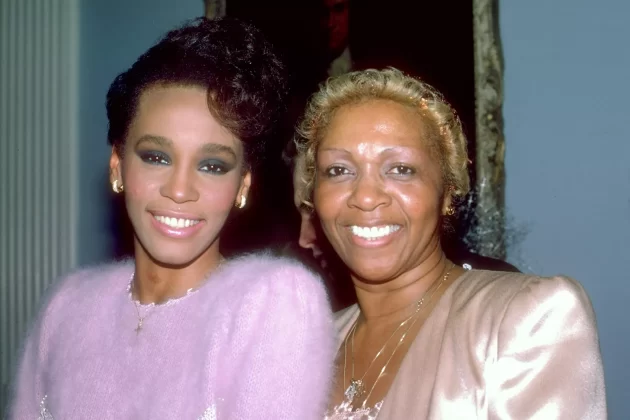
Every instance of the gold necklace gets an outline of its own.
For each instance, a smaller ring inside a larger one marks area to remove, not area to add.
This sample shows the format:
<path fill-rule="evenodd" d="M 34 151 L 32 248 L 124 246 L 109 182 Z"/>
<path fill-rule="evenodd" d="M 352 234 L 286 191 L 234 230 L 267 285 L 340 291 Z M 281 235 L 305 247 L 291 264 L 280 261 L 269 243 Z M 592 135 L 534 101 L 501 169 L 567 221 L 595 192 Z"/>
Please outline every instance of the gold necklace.
<path fill-rule="evenodd" d="M 189 288 L 184 295 L 176 298 L 172 298 L 165 301 L 159 304 L 152 302 L 147 305 L 142 305 L 138 300 L 133 298 L 133 289 L 135 289 L 135 283 L 134 281 L 135 273 L 133 273 L 131 279 L 129 286 L 129 295 L 134 304 L 136 310 L 138 321 L 136 328 L 133 328 L 137 335 L 138 335 L 142 329 L 145 321 L 153 311 L 157 307 L 165 307 L 170 306 L 178 302 L 191 294 L 197 290 L 201 285 L 196 288 Z M 139 310 L 142 306 L 146 306 L 146 312 L 142 317 Z"/>
<path fill-rule="evenodd" d="M 139 301 L 133 298 L 133 289 L 135 289 L 135 285 L 134 280 L 135 276 L 135 272 L 132 274 L 129 286 L 129 293 L 132 300 L 134 304 L 136 310 L 138 321 L 136 328 L 134 330 L 138 336 L 142 329 L 144 321 L 151 313 L 155 306 L 155 303 L 153 302 L 147 305 L 147 311 L 144 316 L 140 316 L 140 305 Z"/>
<path fill-rule="evenodd" d="M 135 289 L 135 270 L 131 276 L 130 282 L 128 288 L 129 295 L 134 304 L 137 313 L 138 321 L 136 328 L 135 329 L 137 336 L 142 329 L 145 319 L 151 314 L 153 309 L 157 306 L 163 307 L 165 306 L 169 306 L 181 300 L 197 290 L 208 280 L 211 275 L 206 273 L 206 275 L 201 283 L 195 287 L 189 288 L 183 296 L 170 299 L 158 305 L 153 302 L 147 305 L 147 311 L 142 317 L 140 314 L 140 307 L 141 305 L 139 301 L 133 298 L 133 289 Z M 219 269 L 225 261 L 225 257 L 220 256 L 217 266 L 211 271 L 213 272 Z"/>
<path fill-rule="evenodd" d="M 351 377 L 350 384 L 344 393 L 344 395 L 348 401 L 353 401 L 365 393 L 365 385 L 363 380 L 374 363 L 386 348 L 388 343 L 403 326 L 418 314 L 425 305 L 425 298 L 427 303 L 430 302 L 434 295 L 448 278 L 455 264 L 451 266 L 436 286 L 431 288 L 424 293 L 420 300 L 415 303 L 416 309 L 409 317 L 402 321 L 383 345 L 369 364 L 361 378 L 355 379 L 354 339 L 358 318 L 353 325 L 351 332 L 347 335 L 344 344 L 344 372 L 343 383 L 346 384 L 346 377 L 347 347 L 348 337 L 351 336 Z M 398 349 L 402 344 L 410 330 L 420 317 L 416 317 L 402 335 L 392 353 L 382 368 L 377 378 L 370 389 L 368 395 L 362 403 L 362 407 L 364 407 L 372 393 L 377 383 L 381 378 L 390 362 Z M 427 295 L 431 289 L 433 289 L 427 299 Z"/>
<path fill-rule="evenodd" d="M 347 341 L 349 335 L 351 338 L 351 378 L 350 385 L 346 392 L 350 393 L 349 397 L 352 401 L 357 396 L 361 396 L 364 392 L 364 383 L 363 379 L 374 363 L 385 349 L 387 344 L 394 336 L 415 314 L 415 312 L 400 323 L 374 357 L 366 369 L 363 375 L 359 379 L 355 379 L 354 340 L 357 323 L 358 320 L 354 323 L 351 331 L 346 338 L 344 346 L 344 376 L 345 374 L 347 351 Z M 344 377 L 344 385 L 345 383 L 345 375 Z"/>
<path fill-rule="evenodd" d="M 155 303 L 151 303 L 148 307 L 147 312 L 144 316 L 140 316 L 139 305 L 138 301 L 134 301 L 138 319 L 138 323 L 136 328 L 134 329 L 137 335 L 139 334 L 142 329 L 144 320 L 151 314 L 151 310 L 155 307 Z"/>

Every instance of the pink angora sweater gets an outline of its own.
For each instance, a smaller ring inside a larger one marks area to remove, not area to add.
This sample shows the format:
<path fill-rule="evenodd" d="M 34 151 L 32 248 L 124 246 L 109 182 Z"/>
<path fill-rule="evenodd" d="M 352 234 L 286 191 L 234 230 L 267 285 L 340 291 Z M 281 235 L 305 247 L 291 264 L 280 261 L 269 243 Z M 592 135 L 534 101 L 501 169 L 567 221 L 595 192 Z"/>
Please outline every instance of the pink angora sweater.
<path fill-rule="evenodd" d="M 127 291 L 134 267 L 132 263 L 121 263 L 78 271 L 58 283 L 45 304 L 27 339 L 10 406 L 9 419 L 106 420 L 176 419 L 181 420 L 281 419 L 292 420 L 322 419 L 328 399 L 334 356 L 334 333 L 330 308 L 321 281 L 296 262 L 258 254 L 226 262 L 197 290 L 180 299 L 151 308 L 140 307 L 140 314 L 146 314 L 142 329 L 137 333 L 138 312 Z"/>

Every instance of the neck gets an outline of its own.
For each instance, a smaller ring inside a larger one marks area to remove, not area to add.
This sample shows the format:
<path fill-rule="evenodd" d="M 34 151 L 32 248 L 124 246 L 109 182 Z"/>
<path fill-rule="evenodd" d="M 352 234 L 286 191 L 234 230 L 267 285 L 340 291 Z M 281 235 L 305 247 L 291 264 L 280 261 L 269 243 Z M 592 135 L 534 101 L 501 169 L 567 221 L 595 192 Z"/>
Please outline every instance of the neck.
<path fill-rule="evenodd" d="M 223 258 L 218 251 L 218 247 L 209 250 L 188 264 L 176 266 L 161 264 L 150 257 L 144 249 L 138 250 L 136 245 L 135 260 L 135 270 L 132 291 L 133 297 L 143 304 L 154 303 L 159 304 L 171 299 L 182 297 L 191 289 L 199 287 L 204 281 L 220 264 Z"/>
<path fill-rule="evenodd" d="M 366 324 L 376 326 L 389 324 L 393 322 L 398 322 L 411 314 L 415 309 L 415 304 L 424 297 L 432 296 L 432 300 L 437 300 L 447 285 L 442 283 L 439 290 L 430 290 L 434 284 L 438 285 L 453 266 L 439 247 L 437 250 L 412 269 L 391 280 L 377 285 L 365 283 L 357 279 L 353 279 L 362 316 Z M 453 275 L 452 270 L 448 278 Z"/>

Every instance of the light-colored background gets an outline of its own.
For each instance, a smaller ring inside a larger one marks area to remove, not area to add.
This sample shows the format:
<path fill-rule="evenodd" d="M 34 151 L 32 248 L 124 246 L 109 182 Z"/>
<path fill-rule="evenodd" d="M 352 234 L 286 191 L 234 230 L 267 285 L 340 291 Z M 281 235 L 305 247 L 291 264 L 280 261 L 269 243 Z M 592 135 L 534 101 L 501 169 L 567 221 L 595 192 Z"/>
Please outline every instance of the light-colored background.
<path fill-rule="evenodd" d="M 501 32 L 505 57 L 506 185 L 507 209 L 515 224 L 528 226 L 529 234 L 519 248 L 510 250 L 510 258 L 526 264 L 539 274 L 565 273 L 581 281 L 592 298 L 598 318 L 608 391 L 610 419 L 625 419 L 630 411 L 630 387 L 625 381 L 630 378 L 630 332 L 628 310 L 630 299 L 630 278 L 626 266 L 630 261 L 630 128 L 627 123 L 630 65 L 628 16 L 630 5 L 626 0 L 601 0 L 597 2 L 581 0 L 530 0 L 526 2 L 502 1 L 500 8 Z M 76 89 L 78 157 L 75 170 L 80 176 L 76 198 L 78 219 L 75 238 L 71 242 L 74 262 L 82 265 L 101 261 L 107 257 L 113 240 L 107 221 L 110 207 L 106 175 L 109 150 L 106 140 L 105 94 L 112 79 L 167 30 L 185 20 L 203 14 L 203 0 L 59 0 L 79 16 L 77 85 Z M 1 290 L 5 293 L 7 283 L 16 279 L 0 278 Z M 2 137 L 3 146 L 12 140 Z M 1 372 L 5 381 L 8 372 Z"/>

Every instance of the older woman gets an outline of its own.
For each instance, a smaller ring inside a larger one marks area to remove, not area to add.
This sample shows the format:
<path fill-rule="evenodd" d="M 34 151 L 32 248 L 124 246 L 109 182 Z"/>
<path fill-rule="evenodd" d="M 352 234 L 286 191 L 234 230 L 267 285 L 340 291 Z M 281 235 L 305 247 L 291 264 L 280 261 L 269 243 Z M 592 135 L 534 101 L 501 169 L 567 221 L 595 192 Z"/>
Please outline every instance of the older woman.
<path fill-rule="evenodd" d="M 56 283 L 26 341 L 10 409 L 9 419 L 206 419 L 320 419 L 325 409 L 334 353 L 332 317 L 322 283 L 301 265 L 260 254 L 226 262 L 219 251 L 223 228 L 230 213 L 246 206 L 253 176 L 255 159 L 284 99 L 285 83 L 283 65 L 258 30 L 235 19 L 200 20 L 171 31 L 114 80 L 106 98 L 111 146 L 110 176 L 113 192 L 123 195 L 134 232 L 134 260 L 79 270 Z"/>
<path fill-rule="evenodd" d="M 338 310 L 343 309 L 356 302 L 355 292 L 351 282 L 346 280 L 348 273 L 347 267 L 340 260 L 321 231 L 321 225 L 311 207 L 303 202 L 304 190 L 307 186 L 304 175 L 304 154 L 292 157 L 291 153 L 295 146 L 295 142 L 289 142 L 283 156 L 287 165 L 292 169 L 293 177 L 294 205 L 300 217 L 300 228 L 297 242 L 293 241 L 285 247 L 285 252 L 298 255 L 300 259 L 321 272 L 327 285 L 333 309 Z M 517 268 L 504 261 L 475 254 L 471 252 L 454 235 L 448 234 L 447 243 L 441 242 L 445 253 L 449 259 L 457 264 L 473 267 L 478 269 L 498 271 L 520 272 Z M 302 252 L 295 252 L 296 245 L 302 248 Z"/>
<path fill-rule="evenodd" d="M 469 189 L 466 143 L 458 118 L 440 94 L 422 82 L 393 69 L 355 72 L 329 80 L 311 100 L 300 129 L 301 151 L 306 161 L 306 180 L 310 187 L 303 201 L 313 204 L 325 234 L 350 271 L 359 303 L 337 314 L 338 332 L 337 382 L 326 419 L 524 419 L 602 419 L 606 417 L 605 391 L 595 318 L 588 296 L 577 282 L 564 276 L 545 278 L 520 274 L 462 269 L 445 257 L 440 240 L 441 231 L 457 202 Z"/>

